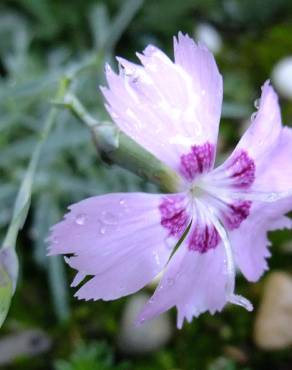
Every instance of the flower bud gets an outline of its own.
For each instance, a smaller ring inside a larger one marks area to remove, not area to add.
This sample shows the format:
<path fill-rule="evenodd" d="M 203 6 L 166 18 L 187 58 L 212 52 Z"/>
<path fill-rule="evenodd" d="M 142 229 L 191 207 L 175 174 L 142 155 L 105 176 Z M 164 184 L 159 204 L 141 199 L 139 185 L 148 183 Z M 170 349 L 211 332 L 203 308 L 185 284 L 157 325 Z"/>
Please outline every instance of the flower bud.
<path fill-rule="evenodd" d="M 6 248 L 2 247 L 0 251 L 0 327 L 1 327 L 7 315 L 10 306 L 11 300 L 16 288 L 17 279 L 18 275 L 18 259 L 15 250 L 11 248 Z"/>

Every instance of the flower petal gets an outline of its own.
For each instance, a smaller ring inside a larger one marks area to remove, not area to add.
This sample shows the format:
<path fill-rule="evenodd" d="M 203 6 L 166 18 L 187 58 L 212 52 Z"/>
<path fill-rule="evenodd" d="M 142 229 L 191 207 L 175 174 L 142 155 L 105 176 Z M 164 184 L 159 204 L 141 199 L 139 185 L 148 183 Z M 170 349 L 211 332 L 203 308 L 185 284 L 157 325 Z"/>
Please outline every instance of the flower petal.
<path fill-rule="evenodd" d="M 120 58 L 121 71 L 118 76 L 108 67 L 106 71 L 109 88 L 101 88 L 108 104 L 107 108 L 113 119 L 124 132 L 157 157 L 177 171 L 180 167 L 180 157 L 184 154 L 189 152 L 192 146 L 208 143 L 215 145 L 217 140 L 218 127 L 220 116 L 222 97 L 222 80 L 212 56 L 204 47 L 198 46 L 187 36 L 179 35 L 178 41 L 175 40 L 175 53 L 176 63 L 172 62 L 162 51 L 151 45 L 146 48 L 143 54 L 138 56 L 143 66 L 128 62 Z M 190 58 L 189 64 L 194 64 L 190 71 L 185 58 Z"/>
<path fill-rule="evenodd" d="M 287 217 L 283 216 L 292 209 L 292 198 L 291 198 L 271 203 L 266 203 L 254 202 L 252 205 L 249 217 L 242 222 L 239 228 L 230 233 L 230 238 L 233 248 L 236 263 L 246 278 L 250 281 L 256 281 L 260 278 L 264 271 L 268 269 L 266 260 L 270 255 L 268 248 L 270 243 L 267 237 L 267 232 L 279 229 L 287 228 L 292 229 L 292 220 Z"/>
<path fill-rule="evenodd" d="M 251 123 L 248 129 L 242 137 L 234 151 L 235 152 L 242 150 L 243 151 L 247 151 L 249 155 L 255 162 L 257 168 L 264 163 L 277 144 L 282 129 L 280 108 L 279 107 L 277 95 L 268 80 L 262 87 L 262 92 L 257 113 L 252 115 Z"/>
<path fill-rule="evenodd" d="M 169 245 L 169 230 L 162 225 L 162 216 L 159 208 L 164 199 L 162 195 L 138 193 L 125 194 L 121 193 L 89 198 L 73 205 L 63 221 L 54 226 L 49 241 L 50 254 L 74 254 L 69 258 L 65 258 L 69 265 L 79 272 L 71 285 L 77 286 L 87 275 L 94 277 L 83 285 L 76 294 L 78 298 L 111 300 L 135 292 L 144 286 L 156 276 L 164 267 L 170 256 L 172 249 L 179 237 L 171 236 L 173 243 Z M 168 197 L 178 197 L 174 194 Z"/>
<path fill-rule="evenodd" d="M 271 153 L 269 162 L 264 166 L 258 169 L 257 174 L 253 188 L 255 188 L 263 192 L 281 192 L 292 191 L 292 164 L 290 159 L 292 158 L 292 129 L 287 127 L 283 127 L 276 145 Z"/>
<path fill-rule="evenodd" d="M 191 76 L 194 90 L 196 93 L 199 105 L 196 111 L 196 131 L 198 128 L 203 129 L 206 141 L 216 145 L 222 105 L 223 87 L 222 77 L 219 72 L 214 57 L 204 45 L 200 44 L 197 45 L 189 36 L 179 33 L 178 38 L 174 38 L 174 47 L 175 63 L 180 66 Z"/>
<path fill-rule="evenodd" d="M 267 81 L 262 88 L 262 95 L 260 101 L 258 112 L 255 114 L 250 126 L 239 142 L 232 154 L 224 163 L 209 174 L 209 182 L 213 187 L 228 190 L 234 191 L 247 190 L 255 193 L 253 195 L 271 192 L 281 192 L 292 191 L 292 166 L 288 160 L 292 155 L 292 130 L 287 127 L 283 127 L 281 123 L 281 118 L 277 95 Z M 250 200 L 261 200 L 255 197 L 251 197 Z"/>
<path fill-rule="evenodd" d="M 225 286 L 226 284 L 226 268 L 224 265 L 224 251 L 222 243 L 216 248 L 202 254 L 188 249 L 185 242 L 177 251 L 170 261 L 160 283 L 151 299 L 144 308 L 138 317 L 138 321 L 142 323 L 145 320 L 151 319 L 176 305 L 178 311 L 177 326 L 181 328 L 185 317 L 190 322 L 193 316 L 197 317 L 202 313 L 209 310 L 212 314 L 222 309 L 226 302 Z"/>

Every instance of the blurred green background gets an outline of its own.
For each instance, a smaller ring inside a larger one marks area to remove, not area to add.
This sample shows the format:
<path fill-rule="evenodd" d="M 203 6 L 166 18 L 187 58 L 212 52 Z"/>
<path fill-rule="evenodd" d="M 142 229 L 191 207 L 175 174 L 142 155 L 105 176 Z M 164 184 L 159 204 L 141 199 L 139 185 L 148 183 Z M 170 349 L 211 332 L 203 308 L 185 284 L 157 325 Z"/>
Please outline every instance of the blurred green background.
<path fill-rule="evenodd" d="M 106 60 L 115 66 L 113 55 L 119 55 L 135 61 L 135 51 L 141 51 L 148 43 L 153 43 L 172 55 L 172 37 L 180 30 L 205 41 L 216 54 L 216 59 L 224 78 L 224 102 L 221 129 L 220 150 L 227 152 L 243 132 L 250 114 L 255 110 L 254 101 L 260 94 L 260 86 L 272 75 L 276 64 L 282 59 L 292 54 L 292 0 L 171 0 L 107 0 L 0 0 L 0 225 L 2 238 L 10 220 L 13 203 L 34 146 L 38 142 L 41 130 L 51 108 L 51 103 L 56 93 L 59 80 L 66 74 L 84 64 L 88 66 L 73 79 L 73 90 L 93 116 L 103 119 L 107 118 L 98 86 L 104 82 L 103 66 Z M 61 110 L 46 143 L 34 182 L 32 205 L 25 225 L 19 236 L 17 247 L 20 260 L 20 278 L 8 317 L 0 333 L 0 362 L 3 369 L 53 370 L 159 369 L 204 370 L 292 370 L 292 352 L 288 345 L 277 351 L 264 350 L 255 344 L 253 336 L 255 320 L 263 293 L 265 279 L 256 284 L 249 284 L 239 277 L 238 289 L 255 303 L 255 312 L 251 314 L 237 307 L 227 307 L 223 313 L 213 316 L 205 314 L 184 327 L 181 331 L 175 329 L 175 309 L 166 317 L 168 332 L 165 338 L 166 343 L 145 353 L 125 350 L 121 344 L 121 321 L 130 297 L 114 302 L 84 302 L 73 299 L 73 291 L 69 286 L 73 274 L 59 258 L 47 258 L 45 240 L 50 226 L 59 220 L 69 204 L 91 195 L 116 191 L 155 190 L 153 186 L 119 168 L 104 166 L 97 156 L 88 130 L 66 110 Z M 292 262 L 291 236 L 287 230 L 270 234 L 273 245 L 273 256 L 270 261 L 271 271 L 291 272 Z M 280 99 L 284 124 L 292 124 L 292 103 L 287 92 Z M 9 360 L 1 362 L 10 349 L 12 353 Z M 282 88 L 275 75 L 275 83 L 280 93 Z M 149 287 L 144 290 L 149 293 L 154 289 Z M 292 73 L 290 79 L 291 98 Z"/>

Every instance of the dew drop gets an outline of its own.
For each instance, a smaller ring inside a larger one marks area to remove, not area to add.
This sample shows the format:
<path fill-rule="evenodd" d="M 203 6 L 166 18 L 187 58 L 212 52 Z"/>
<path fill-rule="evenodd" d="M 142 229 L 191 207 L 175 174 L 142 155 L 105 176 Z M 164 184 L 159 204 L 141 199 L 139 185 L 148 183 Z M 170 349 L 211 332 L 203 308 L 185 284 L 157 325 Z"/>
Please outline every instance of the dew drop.
<path fill-rule="evenodd" d="M 105 227 L 101 227 L 100 230 L 100 234 L 104 235 L 106 232 L 106 228 Z"/>
<path fill-rule="evenodd" d="M 279 196 L 277 193 L 272 192 L 267 195 L 267 200 L 272 202 L 278 200 Z"/>
<path fill-rule="evenodd" d="M 125 199 L 121 198 L 119 201 L 119 203 L 122 207 L 123 206 L 126 204 Z"/>
<path fill-rule="evenodd" d="M 154 46 L 150 45 L 147 47 L 147 56 L 151 56 L 156 52 L 156 48 Z"/>
<path fill-rule="evenodd" d="M 154 300 L 154 298 L 150 298 L 148 302 L 149 305 L 153 304 Z"/>
<path fill-rule="evenodd" d="M 256 99 L 254 102 L 254 105 L 256 109 L 259 109 L 260 105 L 260 99 Z"/>
<path fill-rule="evenodd" d="M 157 292 L 159 292 L 163 290 L 164 289 L 164 285 L 162 284 L 160 284 L 157 289 Z"/>
<path fill-rule="evenodd" d="M 111 225 L 115 225 L 119 222 L 118 221 L 117 217 L 113 214 L 109 212 L 105 211 L 103 212 L 102 213 L 102 221 L 104 224 Z"/>
<path fill-rule="evenodd" d="M 167 278 L 167 280 L 166 281 L 168 286 L 173 286 L 175 282 L 176 281 L 172 278 Z"/>
<path fill-rule="evenodd" d="M 53 244 L 58 244 L 59 240 L 56 236 L 54 236 L 51 241 Z"/>
<path fill-rule="evenodd" d="M 254 121 L 256 117 L 257 113 L 258 112 L 253 112 L 255 113 L 252 113 L 251 117 L 251 121 Z"/>
<path fill-rule="evenodd" d="M 152 253 L 154 258 L 157 265 L 160 266 L 161 263 L 159 254 L 155 251 Z"/>
<path fill-rule="evenodd" d="M 85 224 L 86 219 L 86 215 L 82 213 L 82 214 L 77 215 L 75 219 L 75 222 L 76 224 L 81 226 Z"/>
<path fill-rule="evenodd" d="M 172 250 L 175 244 L 174 243 L 173 238 L 172 238 L 168 236 L 167 236 L 164 241 L 165 241 L 165 244 L 168 249 Z"/>

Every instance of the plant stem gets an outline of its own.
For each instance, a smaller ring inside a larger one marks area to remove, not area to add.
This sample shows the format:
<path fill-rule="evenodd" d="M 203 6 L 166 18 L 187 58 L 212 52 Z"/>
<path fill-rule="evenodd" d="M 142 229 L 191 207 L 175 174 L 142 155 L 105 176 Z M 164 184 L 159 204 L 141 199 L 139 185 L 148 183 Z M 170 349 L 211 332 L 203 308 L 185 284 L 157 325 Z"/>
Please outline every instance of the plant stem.
<path fill-rule="evenodd" d="M 72 94 L 68 92 L 63 101 L 56 101 L 57 105 L 66 107 L 88 127 L 91 131 L 94 142 L 101 159 L 107 163 L 112 164 L 116 164 L 157 185 L 167 192 L 178 192 L 180 181 L 177 174 L 153 155 L 142 147 L 129 137 L 119 130 L 115 124 L 109 121 L 105 122 L 101 122 L 91 116 L 86 110 L 80 101 Z"/>

